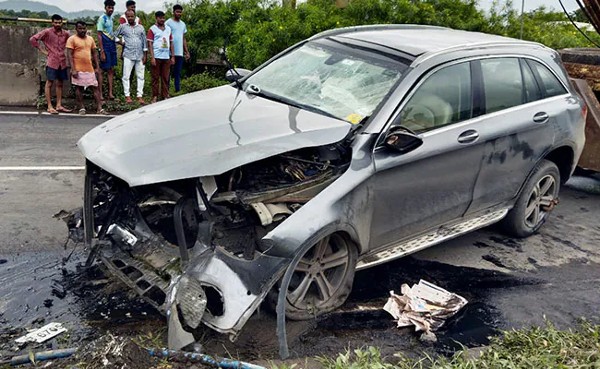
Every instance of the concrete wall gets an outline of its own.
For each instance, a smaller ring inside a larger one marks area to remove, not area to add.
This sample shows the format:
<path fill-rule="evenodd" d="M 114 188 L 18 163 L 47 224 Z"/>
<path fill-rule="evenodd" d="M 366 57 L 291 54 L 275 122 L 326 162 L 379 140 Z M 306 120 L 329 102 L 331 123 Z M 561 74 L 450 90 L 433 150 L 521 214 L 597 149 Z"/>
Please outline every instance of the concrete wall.
<path fill-rule="evenodd" d="M 33 27 L 26 27 L 10 25 L 0 25 L 0 105 L 23 105 L 35 106 L 40 89 L 40 75 L 38 69 L 38 52 L 29 45 L 29 37 L 37 32 L 41 28 Z"/>
<path fill-rule="evenodd" d="M 45 72 L 45 57 L 29 44 L 29 38 L 44 28 L 18 25 L 0 25 L 0 105 L 19 106 L 35 106 L 46 79 Z M 69 91 L 70 87 L 69 81 L 65 81 L 63 91 Z M 63 96 L 68 95 L 63 92 Z M 53 97 L 55 92 L 53 88 Z"/>

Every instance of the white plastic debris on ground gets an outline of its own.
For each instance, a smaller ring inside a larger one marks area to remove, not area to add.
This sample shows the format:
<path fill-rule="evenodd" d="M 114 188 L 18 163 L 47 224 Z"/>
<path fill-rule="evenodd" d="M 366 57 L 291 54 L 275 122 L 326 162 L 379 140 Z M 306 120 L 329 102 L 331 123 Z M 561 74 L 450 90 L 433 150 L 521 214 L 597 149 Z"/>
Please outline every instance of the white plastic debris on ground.
<path fill-rule="evenodd" d="M 433 284 L 420 279 L 419 283 L 410 287 L 406 284 L 401 285 L 401 291 L 402 295 L 396 295 L 394 291 L 390 291 L 390 296 L 383 309 L 392 315 L 397 321 L 397 327 L 405 327 L 414 325 L 416 331 L 423 331 L 426 333 L 436 330 L 442 326 L 446 319 L 454 315 L 469 302 L 461 296 L 447 291 Z"/>
<path fill-rule="evenodd" d="M 36 330 L 30 332 L 26 335 L 15 340 L 17 343 L 34 342 L 41 343 L 62 333 L 68 330 L 62 326 L 61 323 L 55 323 L 53 322 L 42 327 Z"/>

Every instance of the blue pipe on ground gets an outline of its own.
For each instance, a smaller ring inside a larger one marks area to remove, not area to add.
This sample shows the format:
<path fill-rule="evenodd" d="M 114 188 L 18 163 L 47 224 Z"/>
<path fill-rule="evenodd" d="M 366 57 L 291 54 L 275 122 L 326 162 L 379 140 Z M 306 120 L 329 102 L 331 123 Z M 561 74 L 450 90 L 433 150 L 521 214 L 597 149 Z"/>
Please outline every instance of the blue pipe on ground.
<path fill-rule="evenodd" d="M 38 352 L 34 354 L 34 358 L 35 362 L 49 360 L 64 358 L 68 357 L 74 354 L 77 350 L 77 348 L 70 348 L 68 349 L 63 349 L 47 351 Z M 30 363 L 32 363 L 29 354 L 23 355 L 16 356 L 0 364 L 9 364 L 12 366 Z"/>
<path fill-rule="evenodd" d="M 174 361 L 183 362 L 187 361 L 192 362 L 199 362 L 219 367 L 225 369 L 266 369 L 264 367 L 248 363 L 223 358 L 218 360 L 209 355 L 197 353 L 186 352 L 164 349 L 148 349 L 149 354 L 156 357 L 172 359 Z"/>

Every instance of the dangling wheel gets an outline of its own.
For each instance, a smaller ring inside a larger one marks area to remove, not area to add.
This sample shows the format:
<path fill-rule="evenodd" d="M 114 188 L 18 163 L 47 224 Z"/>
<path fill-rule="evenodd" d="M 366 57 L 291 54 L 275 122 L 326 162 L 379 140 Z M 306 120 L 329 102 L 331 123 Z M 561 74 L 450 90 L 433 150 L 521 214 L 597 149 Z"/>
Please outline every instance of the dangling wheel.
<path fill-rule="evenodd" d="M 357 258 L 357 250 L 354 244 L 347 240 L 341 234 L 332 234 L 319 241 L 305 253 L 297 264 L 288 289 L 286 299 L 286 316 L 291 319 L 300 320 L 310 319 L 314 317 L 334 310 L 343 304 L 351 291 Z"/>
<path fill-rule="evenodd" d="M 504 230 L 511 235 L 518 237 L 526 237 L 531 235 L 537 231 L 544 223 L 555 206 L 558 202 L 558 194 L 560 186 L 560 173 L 557 167 L 554 163 L 544 159 L 534 170 L 533 174 L 526 183 L 514 207 L 508 214 L 501 224 Z"/>

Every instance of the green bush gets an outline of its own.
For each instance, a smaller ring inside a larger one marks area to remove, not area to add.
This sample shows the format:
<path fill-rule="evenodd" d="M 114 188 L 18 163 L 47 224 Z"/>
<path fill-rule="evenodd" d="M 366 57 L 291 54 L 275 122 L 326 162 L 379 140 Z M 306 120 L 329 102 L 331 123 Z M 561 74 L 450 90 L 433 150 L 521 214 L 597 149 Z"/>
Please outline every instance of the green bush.
<path fill-rule="evenodd" d="M 308 0 L 293 8 L 281 5 L 281 1 L 259 0 L 191 0 L 186 6 L 184 17 L 188 25 L 188 40 L 193 56 L 203 58 L 208 57 L 224 44 L 228 45 L 229 56 L 234 65 L 251 69 L 256 67 L 286 48 L 321 31 L 339 27 L 370 24 L 406 23 L 436 25 L 459 29 L 484 32 L 519 38 L 521 34 L 521 18 L 510 0 L 495 2 L 490 12 L 486 13 L 478 9 L 476 0 L 351 0 L 348 7 L 341 9 L 336 7 L 334 0 Z M 541 43 L 554 48 L 594 46 L 569 24 L 566 16 L 561 12 L 550 11 L 543 7 L 523 15 L 523 38 Z M 600 36 L 591 31 L 588 36 L 600 43 Z M 568 22 L 560 25 L 552 22 Z"/>
<path fill-rule="evenodd" d="M 193 92 L 197 91 L 211 88 L 221 86 L 228 83 L 227 81 L 221 78 L 218 78 L 208 73 L 202 73 L 200 74 L 196 74 L 189 77 L 181 80 L 181 91 L 175 93 L 173 86 L 171 86 L 171 96 L 174 96 Z"/>

